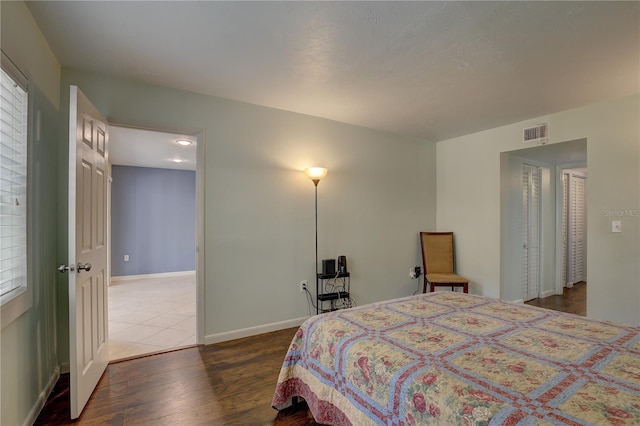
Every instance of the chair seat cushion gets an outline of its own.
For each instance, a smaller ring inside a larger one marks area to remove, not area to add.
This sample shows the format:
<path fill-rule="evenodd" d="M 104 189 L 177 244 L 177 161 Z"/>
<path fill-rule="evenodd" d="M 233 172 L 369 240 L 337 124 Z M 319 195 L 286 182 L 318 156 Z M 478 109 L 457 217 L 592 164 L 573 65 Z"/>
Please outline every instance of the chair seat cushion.
<path fill-rule="evenodd" d="M 426 273 L 426 278 L 429 283 L 438 284 L 464 284 L 469 282 L 469 280 L 461 276 L 454 274 Z"/>

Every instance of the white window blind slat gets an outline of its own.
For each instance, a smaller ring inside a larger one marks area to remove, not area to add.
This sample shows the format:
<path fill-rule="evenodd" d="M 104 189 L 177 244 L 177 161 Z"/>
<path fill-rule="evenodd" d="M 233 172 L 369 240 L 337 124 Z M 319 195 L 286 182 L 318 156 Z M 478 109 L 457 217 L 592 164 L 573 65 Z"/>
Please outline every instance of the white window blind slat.
<path fill-rule="evenodd" d="M 27 284 L 26 251 L 26 224 L 27 214 L 26 203 L 27 181 L 27 113 L 28 94 L 24 88 L 19 85 L 2 68 L 1 72 L 0 95 L 0 296 L 4 301 L 6 296 L 11 297 L 12 293 L 25 289 Z"/>

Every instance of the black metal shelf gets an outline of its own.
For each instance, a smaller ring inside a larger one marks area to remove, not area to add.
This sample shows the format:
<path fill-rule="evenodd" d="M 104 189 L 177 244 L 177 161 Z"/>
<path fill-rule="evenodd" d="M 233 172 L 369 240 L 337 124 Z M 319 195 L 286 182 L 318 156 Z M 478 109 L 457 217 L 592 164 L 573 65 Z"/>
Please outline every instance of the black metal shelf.
<path fill-rule="evenodd" d="M 350 272 L 337 272 L 332 274 L 324 274 L 320 273 L 316 275 L 316 300 L 317 302 L 316 313 L 332 312 L 345 306 L 343 305 L 336 305 L 334 301 L 349 299 L 350 297 Z M 342 285 L 335 285 L 331 290 L 340 288 L 345 291 L 337 291 L 326 293 L 324 293 L 325 287 L 325 283 L 331 283 L 333 279 L 342 281 Z M 324 302 L 331 302 L 326 305 L 324 305 Z"/>
<path fill-rule="evenodd" d="M 350 273 L 349 272 L 345 272 L 346 273 L 321 274 L 317 274 L 317 278 L 320 279 L 324 280 L 336 278 L 341 278 L 350 277 Z"/>
<path fill-rule="evenodd" d="M 321 301 L 327 301 L 339 299 L 344 298 L 349 298 L 349 292 L 341 291 L 340 292 L 336 292 L 321 294 L 318 295 L 318 300 Z"/>

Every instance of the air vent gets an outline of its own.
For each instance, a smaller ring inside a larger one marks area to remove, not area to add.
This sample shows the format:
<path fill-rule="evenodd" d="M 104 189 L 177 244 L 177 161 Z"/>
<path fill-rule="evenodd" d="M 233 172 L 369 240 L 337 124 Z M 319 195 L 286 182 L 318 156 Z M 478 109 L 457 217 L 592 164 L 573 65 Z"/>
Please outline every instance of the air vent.
<path fill-rule="evenodd" d="M 523 142 L 526 143 L 534 142 L 538 142 L 542 144 L 546 143 L 548 139 L 548 124 L 544 123 L 528 128 L 523 129 Z"/>

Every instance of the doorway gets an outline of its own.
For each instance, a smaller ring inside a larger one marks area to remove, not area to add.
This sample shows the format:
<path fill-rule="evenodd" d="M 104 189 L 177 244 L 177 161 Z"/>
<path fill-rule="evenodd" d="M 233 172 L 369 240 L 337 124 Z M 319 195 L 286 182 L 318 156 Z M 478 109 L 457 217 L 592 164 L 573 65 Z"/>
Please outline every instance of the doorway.
<path fill-rule="evenodd" d="M 196 225 L 196 136 L 123 127 L 111 125 L 110 129 L 111 191 L 110 227 L 111 238 L 110 255 L 109 317 L 110 361 L 157 353 L 197 344 Z"/>
<path fill-rule="evenodd" d="M 563 215 L 562 177 L 564 169 L 582 170 L 586 172 L 587 158 L 587 140 L 581 139 L 573 141 L 531 147 L 500 153 L 500 204 L 501 290 L 500 297 L 507 300 L 522 302 L 530 298 L 544 298 L 556 295 L 562 295 L 566 278 L 567 269 L 563 269 L 565 250 L 570 241 L 563 242 Z M 575 248 L 586 252 L 587 231 L 584 226 L 582 239 L 575 235 Z M 540 212 L 537 218 L 530 212 Z M 586 260 L 584 260 L 584 271 L 586 277 Z M 529 277 L 535 278 L 530 286 Z M 531 228 L 538 227 L 537 232 Z M 586 201 L 586 190 L 583 195 Z"/>

